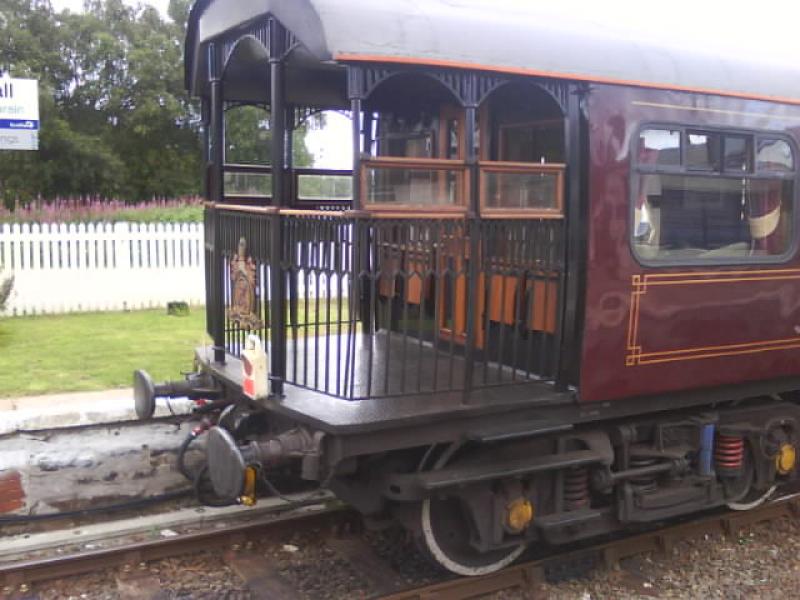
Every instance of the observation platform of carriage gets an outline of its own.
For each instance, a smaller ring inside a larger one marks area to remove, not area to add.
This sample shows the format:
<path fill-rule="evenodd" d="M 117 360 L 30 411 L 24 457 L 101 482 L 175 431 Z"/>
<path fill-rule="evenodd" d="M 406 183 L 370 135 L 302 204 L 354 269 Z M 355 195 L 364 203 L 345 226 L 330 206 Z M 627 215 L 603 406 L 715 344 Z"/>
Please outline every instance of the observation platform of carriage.
<path fill-rule="evenodd" d="M 319 24 L 297 17 L 302 10 L 277 1 L 271 14 L 244 3 L 200 1 L 192 9 L 186 52 L 187 87 L 201 98 L 205 133 L 207 325 L 216 365 L 238 359 L 250 333 L 261 337 L 269 353 L 272 394 L 290 394 L 292 388 L 353 400 L 443 393 L 468 398 L 477 391 L 512 386 L 569 383 L 562 349 L 566 251 L 564 218 L 568 187 L 566 164 L 571 153 L 569 112 L 576 114 L 571 84 L 559 81 L 385 59 L 331 55 L 319 38 Z M 322 151 L 328 163 L 299 150 L 309 132 L 326 140 Z"/>

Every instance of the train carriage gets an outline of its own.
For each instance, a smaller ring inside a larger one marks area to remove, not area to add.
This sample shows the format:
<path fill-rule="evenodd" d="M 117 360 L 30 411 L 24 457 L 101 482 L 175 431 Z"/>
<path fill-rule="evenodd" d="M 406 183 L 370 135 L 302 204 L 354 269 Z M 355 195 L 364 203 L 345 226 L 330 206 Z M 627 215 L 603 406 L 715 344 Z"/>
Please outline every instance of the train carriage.
<path fill-rule="evenodd" d="M 201 99 L 205 139 L 207 328 L 212 344 L 197 350 L 198 371 L 183 381 L 155 385 L 145 373 L 136 373 L 137 411 L 147 417 L 157 396 L 181 394 L 213 400 L 219 418 L 206 436 L 207 471 L 218 497 L 249 502 L 273 467 L 289 465 L 305 480 L 318 482 L 369 517 L 398 520 L 416 534 L 433 561 L 458 574 L 475 575 L 502 568 L 533 543 L 564 543 L 716 506 L 749 508 L 795 479 L 800 375 L 800 284 L 796 203 L 800 96 L 796 71 L 782 61 L 690 49 L 667 36 L 656 38 L 544 7 L 469 2 L 390 0 L 370 5 L 343 0 L 197 0 L 190 13 L 185 52 L 186 86 Z M 352 132 L 340 146 L 352 155 L 352 170 L 315 169 L 293 164 L 294 132 L 323 110 L 348 116 Z M 226 113 L 245 104 L 269 111 L 269 166 L 232 163 L 226 141 Z"/>

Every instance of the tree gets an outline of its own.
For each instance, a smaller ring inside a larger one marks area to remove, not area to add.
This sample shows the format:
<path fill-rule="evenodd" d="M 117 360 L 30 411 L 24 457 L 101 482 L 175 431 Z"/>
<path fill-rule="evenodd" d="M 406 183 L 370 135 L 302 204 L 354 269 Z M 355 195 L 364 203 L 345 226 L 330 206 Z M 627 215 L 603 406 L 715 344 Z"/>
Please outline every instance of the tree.
<path fill-rule="evenodd" d="M 48 0 L 0 0 L 0 60 L 15 77 L 31 77 L 40 80 L 41 145 L 39 152 L 1 152 L 0 157 L 0 198 L 10 208 L 15 200 L 72 195 L 118 196 L 128 200 L 145 200 L 155 196 L 178 196 L 198 193 L 201 180 L 201 135 L 198 105 L 183 89 L 183 42 L 191 0 L 170 0 L 167 19 L 150 6 L 129 6 L 122 0 L 86 0 L 85 13 L 54 12 Z M 269 164 L 270 132 L 267 112 L 255 106 L 228 110 L 228 161 Z M 309 166 L 313 159 L 304 142 L 306 127 L 297 130 L 294 141 L 294 165 Z"/>
<path fill-rule="evenodd" d="M 193 194 L 199 190 L 200 148 L 196 106 L 183 90 L 182 67 L 182 39 L 186 23 L 165 20 L 151 7 L 128 8 L 121 0 L 90 0 L 83 14 L 55 13 L 46 0 L 0 0 L 0 27 L 11 35 L 0 35 L 0 56 L 15 77 L 33 77 L 40 81 L 41 130 L 39 152 L 3 152 L 0 161 L 0 195 L 8 206 L 17 198 L 25 200 L 38 196 L 101 194 L 118 195 L 134 201 L 155 196 Z M 176 18 L 188 14 L 187 2 L 172 0 L 171 13 Z"/>
<path fill-rule="evenodd" d="M 271 134 L 269 116 L 269 111 L 262 107 L 254 106 L 238 106 L 227 110 L 225 116 L 225 135 L 226 141 L 225 154 L 226 162 L 244 164 L 256 164 L 269 165 L 271 152 Z M 313 156 L 306 146 L 305 139 L 309 127 L 309 123 L 305 123 L 294 131 L 292 148 L 293 148 L 292 164 L 297 167 L 310 167 L 313 163 Z M 322 121 L 319 117 L 313 124 L 317 126 L 321 126 Z"/>

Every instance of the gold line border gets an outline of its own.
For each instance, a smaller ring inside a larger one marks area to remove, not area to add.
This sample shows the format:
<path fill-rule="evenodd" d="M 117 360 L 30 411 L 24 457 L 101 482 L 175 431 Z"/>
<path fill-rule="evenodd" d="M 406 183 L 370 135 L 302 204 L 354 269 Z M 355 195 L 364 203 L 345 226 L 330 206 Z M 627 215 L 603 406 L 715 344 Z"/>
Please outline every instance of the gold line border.
<path fill-rule="evenodd" d="M 647 292 L 648 286 L 685 285 L 716 283 L 729 283 L 755 281 L 781 281 L 800 279 L 800 269 L 771 269 L 742 271 L 638 274 L 631 277 L 631 294 L 627 344 L 626 366 L 633 366 L 746 354 L 769 351 L 800 348 L 800 337 L 769 340 L 714 346 L 702 346 L 673 350 L 645 352 L 638 340 L 641 297 Z"/>

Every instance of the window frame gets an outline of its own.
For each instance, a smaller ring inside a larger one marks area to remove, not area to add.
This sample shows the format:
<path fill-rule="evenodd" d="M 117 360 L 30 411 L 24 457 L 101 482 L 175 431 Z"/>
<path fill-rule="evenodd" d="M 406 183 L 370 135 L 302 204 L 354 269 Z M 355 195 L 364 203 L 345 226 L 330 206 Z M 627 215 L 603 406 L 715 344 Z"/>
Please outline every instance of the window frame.
<path fill-rule="evenodd" d="M 629 250 L 635 261 L 642 267 L 657 268 L 703 266 L 769 265 L 784 264 L 791 261 L 796 256 L 798 248 L 798 186 L 800 182 L 800 170 L 798 166 L 798 146 L 788 133 L 771 130 L 760 130 L 734 127 L 730 128 L 697 124 L 655 121 L 645 121 L 633 130 L 629 145 L 628 208 L 627 234 Z M 701 258 L 655 259 L 641 256 L 637 250 L 635 235 L 636 190 L 639 176 L 650 174 L 677 175 L 688 177 L 701 177 L 727 179 L 778 180 L 792 182 L 792 196 L 791 239 L 785 252 L 779 255 L 766 255 Z M 676 167 L 661 167 L 639 163 L 638 142 L 642 133 L 649 129 L 667 129 L 680 131 L 680 165 Z M 689 169 L 687 164 L 688 132 L 706 132 L 719 134 L 720 146 L 719 170 L 713 171 Z M 787 142 L 792 152 L 794 172 L 757 171 L 756 150 L 759 138 L 781 139 Z M 751 137 L 750 149 L 752 153 L 750 170 L 742 173 L 726 171 L 724 163 L 724 137 L 729 136 Z"/>

